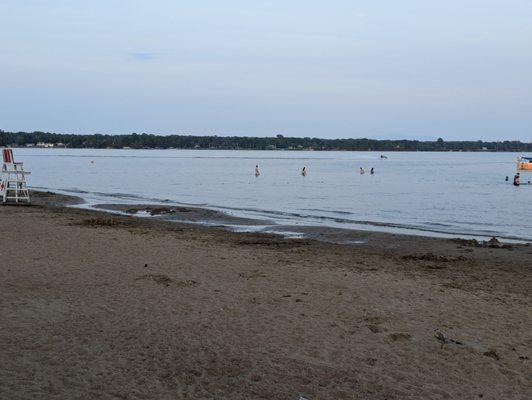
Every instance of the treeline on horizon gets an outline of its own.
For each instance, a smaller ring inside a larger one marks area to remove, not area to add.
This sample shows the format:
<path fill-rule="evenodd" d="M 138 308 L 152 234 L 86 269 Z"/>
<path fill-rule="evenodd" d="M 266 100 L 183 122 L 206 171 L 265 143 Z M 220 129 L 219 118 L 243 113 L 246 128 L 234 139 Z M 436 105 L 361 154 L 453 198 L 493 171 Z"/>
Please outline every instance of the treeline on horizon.
<path fill-rule="evenodd" d="M 435 141 L 401 140 L 380 140 L 363 138 L 353 139 L 325 139 L 305 137 L 301 138 L 278 135 L 274 137 L 236 137 L 175 135 L 163 136 L 143 133 L 139 134 L 135 133 L 124 135 L 91 134 L 87 135 L 50 133 L 46 132 L 7 132 L 0 129 L 0 146 L 33 146 L 39 143 L 50 143 L 56 145 L 63 145 L 69 148 L 106 148 L 119 149 L 123 148 L 142 149 L 164 149 L 173 148 L 182 149 L 267 150 L 310 150 L 325 151 L 329 150 L 340 151 L 466 151 L 475 152 L 480 151 L 503 152 L 532 152 L 532 143 L 527 143 L 516 141 L 487 142 L 481 141 L 446 141 L 440 138 Z"/>

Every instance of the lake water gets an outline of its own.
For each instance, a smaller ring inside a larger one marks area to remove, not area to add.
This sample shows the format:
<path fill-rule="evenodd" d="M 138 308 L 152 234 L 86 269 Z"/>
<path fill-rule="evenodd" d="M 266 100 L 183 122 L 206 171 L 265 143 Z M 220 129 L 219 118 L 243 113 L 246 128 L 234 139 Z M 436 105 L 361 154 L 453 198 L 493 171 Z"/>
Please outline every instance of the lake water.
<path fill-rule="evenodd" d="M 517 153 L 385 153 L 389 159 L 381 160 L 380 153 L 366 152 L 215 151 L 197 150 L 100 150 L 78 149 L 15 149 L 15 156 L 33 173 L 29 177 L 29 186 L 83 196 L 90 206 L 97 203 L 148 203 L 163 202 L 206 207 L 235 215 L 267 221 L 254 229 L 273 230 L 279 226 L 321 226 L 352 229 L 361 229 L 453 237 L 496 237 L 532 241 L 532 184 L 516 188 L 511 185 Z M 253 172 L 257 163 L 263 175 L 256 179 Z M 522 181 L 532 180 L 532 173 L 524 172 Z M 309 174 L 304 178 L 299 172 L 305 165 Z M 363 167 L 367 174 L 359 175 L 359 167 Z M 371 167 L 375 167 L 375 175 L 368 174 Z M 510 182 L 505 182 L 505 176 L 510 176 Z"/>

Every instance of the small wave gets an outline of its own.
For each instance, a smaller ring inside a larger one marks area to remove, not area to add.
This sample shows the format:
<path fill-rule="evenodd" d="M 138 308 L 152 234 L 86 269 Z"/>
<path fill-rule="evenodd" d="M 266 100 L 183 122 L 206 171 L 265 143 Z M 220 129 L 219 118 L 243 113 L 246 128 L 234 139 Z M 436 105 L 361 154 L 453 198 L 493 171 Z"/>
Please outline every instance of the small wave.
<path fill-rule="evenodd" d="M 432 222 L 428 222 L 428 221 L 424 223 L 428 226 L 432 226 L 447 227 L 451 227 L 452 225 L 442 223 Z"/>
<path fill-rule="evenodd" d="M 59 190 L 63 192 L 66 192 L 76 194 L 90 194 L 91 192 L 79 189 L 66 189 L 60 188 L 56 190 Z"/>
<path fill-rule="evenodd" d="M 309 211 L 324 212 L 337 214 L 348 215 L 353 215 L 353 213 L 351 212 L 339 210 L 330 210 L 315 208 L 304 208 L 303 211 Z"/>

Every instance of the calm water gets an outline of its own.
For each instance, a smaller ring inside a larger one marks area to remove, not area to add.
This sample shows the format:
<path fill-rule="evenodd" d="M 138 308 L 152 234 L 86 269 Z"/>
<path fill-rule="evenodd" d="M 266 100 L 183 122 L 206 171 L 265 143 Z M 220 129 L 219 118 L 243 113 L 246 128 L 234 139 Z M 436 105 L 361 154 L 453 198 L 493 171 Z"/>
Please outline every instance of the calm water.
<path fill-rule="evenodd" d="M 516 153 L 386 153 L 388 160 L 379 160 L 380 153 L 364 152 L 319 152 L 148 150 L 15 149 L 15 155 L 32 173 L 29 178 L 30 186 L 81 195 L 90 203 L 135 203 L 163 201 L 208 207 L 236 215 L 269 220 L 271 224 L 292 225 L 311 225 L 404 232 L 429 235 L 474 236 L 494 236 L 532 241 L 532 185 L 515 188 L 504 180 L 505 176 L 514 176 Z M 263 175 L 256 179 L 254 171 L 257 163 Z M 532 180 L 532 173 L 523 173 L 523 181 Z M 302 178 L 300 171 L 303 166 L 307 167 L 308 175 Z M 359 166 L 366 169 L 366 175 L 359 175 Z M 375 167 L 376 174 L 371 177 L 368 170 Z"/>

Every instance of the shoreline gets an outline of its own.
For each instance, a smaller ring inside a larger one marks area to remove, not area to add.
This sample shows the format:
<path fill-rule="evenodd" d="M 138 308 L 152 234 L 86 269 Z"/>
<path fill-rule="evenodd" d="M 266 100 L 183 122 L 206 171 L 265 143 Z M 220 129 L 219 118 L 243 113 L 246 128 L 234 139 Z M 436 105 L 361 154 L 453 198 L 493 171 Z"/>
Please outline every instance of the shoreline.
<path fill-rule="evenodd" d="M 450 234 L 446 237 L 436 236 L 425 236 L 421 234 L 397 233 L 383 231 L 363 230 L 318 226 L 303 226 L 279 225 L 270 230 L 261 231 L 253 229 L 247 230 L 247 226 L 259 226 L 270 222 L 248 218 L 238 217 L 207 208 L 191 206 L 177 206 L 145 203 L 139 204 L 95 204 L 88 207 L 77 207 L 85 204 L 85 200 L 78 196 L 67 195 L 49 191 L 38 191 L 32 190 L 32 199 L 37 195 L 37 205 L 47 207 L 68 207 L 74 210 L 84 210 L 98 214 L 122 216 L 142 221 L 149 221 L 173 224 L 204 230 L 215 230 L 237 235 L 266 236 L 279 237 L 280 240 L 305 240 L 338 245 L 353 245 L 379 251 L 389 249 L 391 242 L 395 243 L 394 247 L 401 247 L 415 251 L 424 246 L 429 247 L 436 247 L 441 251 L 446 251 L 451 254 L 456 254 L 455 247 L 467 252 L 481 248 L 515 250 L 521 251 L 532 255 L 532 242 L 493 238 L 482 240 L 478 240 L 475 235 L 454 236 Z M 233 229 L 236 225 L 245 229 Z M 299 232 L 292 232 L 296 228 Z"/>
<path fill-rule="evenodd" d="M 484 234 L 448 232 L 440 230 L 432 230 L 427 228 L 383 222 L 344 220 L 340 218 L 309 216 L 310 220 L 306 221 L 283 224 L 277 224 L 275 221 L 247 216 L 244 210 L 221 207 L 212 207 L 161 200 L 152 201 L 124 194 L 116 197 L 130 198 L 128 203 L 108 203 L 103 200 L 91 202 L 66 190 L 55 192 L 41 188 L 31 190 L 37 192 L 55 193 L 76 198 L 78 208 L 98 210 L 117 214 L 132 215 L 139 217 L 152 217 L 182 223 L 187 223 L 209 227 L 221 227 L 233 232 L 243 232 L 273 234 L 296 238 L 307 238 L 342 244 L 356 241 L 360 232 L 366 232 L 404 236 L 456 240 L 468 240 L 486 243 L 494 238 L 505 244 L 514 245 L 532 245 L 532 240 L 524 238 L 511 237 L 489 233 Z M 338 223 L 325 225 L 319 223 L 319 220 L 329 220 Z M 230 210 L 240 211 L 242 215 L 231 215 Z M 260 210 L 254 212 L 278 214 L 272 211 Z M 107 200 L 113 197 L 102 195 Z M 87 193 L 82 191 L 78 194 Z"/>
<path fill-rule="evenodd" d="M 360 244 L 337 244 L 308 239 L 286 239 L 277 235 L 229 232 L 223 229 L 67 207 L 77 199 L 48 193 L 34 194 L 32 206 L 0 206 L 0 224 L 9 227 L 9 242 L 0 248 L 3 262 L 0 266 L 0 365 L 0 391 L 10 399 L 43 398 L 141 398 L 296 399 L 301 395 L 309 399 L 433 399 L 442 398 L 525 399 L 532 388 L 529 380 L 532 339 L 530 246 L 520 245 L 505 248 L 477 246 L 470 242 L 356 231 Z M 443 342 L 436 336 L 443 331 Z"/>

